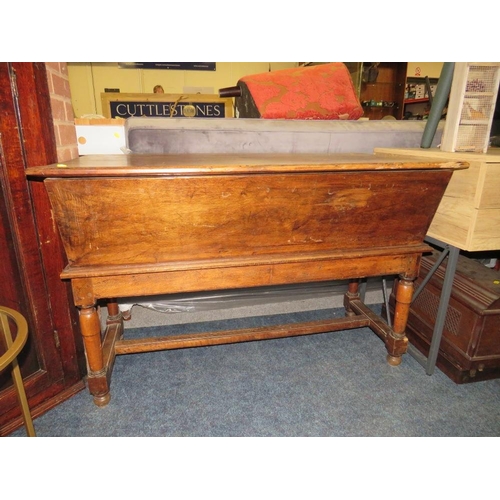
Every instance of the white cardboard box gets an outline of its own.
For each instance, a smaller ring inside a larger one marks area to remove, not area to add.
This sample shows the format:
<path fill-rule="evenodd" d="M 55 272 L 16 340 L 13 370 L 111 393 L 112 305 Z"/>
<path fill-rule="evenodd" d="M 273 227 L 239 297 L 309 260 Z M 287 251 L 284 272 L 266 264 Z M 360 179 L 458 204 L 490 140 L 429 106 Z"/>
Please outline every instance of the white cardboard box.
<path fill-rule="evenodd" d="M 107 119 L 89 120 L 75 119 L 77 139 L 79 155 L 102 154 L 125 154 L 126 142 L 124 125 L 126 121 L 122 120 Z"/>

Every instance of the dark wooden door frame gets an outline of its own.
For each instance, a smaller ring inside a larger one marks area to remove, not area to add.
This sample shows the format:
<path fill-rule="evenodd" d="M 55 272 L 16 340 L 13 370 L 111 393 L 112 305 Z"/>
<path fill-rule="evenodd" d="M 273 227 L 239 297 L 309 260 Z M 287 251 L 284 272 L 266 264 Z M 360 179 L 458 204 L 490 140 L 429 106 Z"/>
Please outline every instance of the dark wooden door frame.
<path fill-rule="evenodd" d="M 57 162 L 57 153 L 45 63 L 0 63 L 0 186 L 4 204 L 2 209 L 5 238 L 11 239 L 2 251 L 9 260 L 14 282 L 0 291 L 0 301 L 5 300 L 27 318 L 30 330 L 30 339 L 36 352 L 39 368 L 25 378 L 26 389 L 33 416 L 38 416 L 85 387 L 83 377 L 86 371 L 82 346 L 78 334 L 78 319 L 72 305 L 71 291 L 68 284 L 61 281 L 60 272 L 65 263 L 61 241 L 52 220 L 50 204 L 42 183 L 28 183 L 25 174 L 27 167 Z M 0 435 L 7 435 L 22 424 L 14 390 L 6 389 L 0 393 Z"/>

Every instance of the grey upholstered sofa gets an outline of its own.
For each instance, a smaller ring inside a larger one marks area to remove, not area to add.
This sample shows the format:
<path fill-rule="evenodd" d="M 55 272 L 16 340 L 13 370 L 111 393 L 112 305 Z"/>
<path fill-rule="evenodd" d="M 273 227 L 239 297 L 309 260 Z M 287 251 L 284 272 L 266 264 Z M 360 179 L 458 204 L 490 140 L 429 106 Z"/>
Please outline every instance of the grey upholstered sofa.
<path fill-rule="evenodd" d="M 235 118 L 221 119 L 199 118 L 156 118 L 132 117 L 125 121 L 126 148 L 128 153 L 177 154 L 204 153 L 279 153 L 283 152 L 310 153 L 336 153 L 347 152 L 372 153 L 375 147 L 386 147 L 409 148 L 419 147 L 425 127 L 426 121 L 379 120 L 375 121 L 363 120 L 350 121 L 336 120 L 278 120 Z M 438 126 L 432 145 L 435 148 L 440 142 L 444 125 L 443 120 Z"/>

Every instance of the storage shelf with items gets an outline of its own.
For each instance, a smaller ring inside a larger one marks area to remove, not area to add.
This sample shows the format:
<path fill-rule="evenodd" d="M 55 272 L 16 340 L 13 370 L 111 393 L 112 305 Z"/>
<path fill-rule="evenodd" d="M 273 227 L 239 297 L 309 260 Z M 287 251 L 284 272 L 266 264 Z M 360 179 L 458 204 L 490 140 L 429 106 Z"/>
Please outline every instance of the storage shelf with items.
<path fill-rule="evenodd" d="M 442 141 L 441 150 L 452 152 L 479 152 L 486 153 L 489 145 L 492 122 L 498 93 L 500 78 L 500 63 L 481 63 L 455 63 L 455 66 L 446 121 Z"/>
<path fill-rule="evenodd" d="M 360 101 L 365 112 L 364 116 L 372 120 L 383 119 L 387 117 L 392 117 L 400 120 L 403 116 L 403 105 L 406 77 L 407 63 L 393 62 L 367 63 L 365 61 L 362 65 L 362 76 L 360 86 Z"/>
<path fill-rule="evenodd" d="M 430 111 L 431 103 L 437 87 L 438 80 L 437 78 L 417 77 L 408 77 L 406 82 L 403 115 L 403 119 L 412 120 L 426 119 Z"/>

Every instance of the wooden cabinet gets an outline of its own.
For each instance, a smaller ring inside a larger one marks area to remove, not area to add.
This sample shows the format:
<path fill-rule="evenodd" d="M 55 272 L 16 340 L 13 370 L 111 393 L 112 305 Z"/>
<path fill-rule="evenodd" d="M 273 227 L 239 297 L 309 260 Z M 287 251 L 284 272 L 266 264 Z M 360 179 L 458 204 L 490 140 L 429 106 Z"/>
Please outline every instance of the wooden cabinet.
<path fill-rule="evenodd" d="M 364 116 L 372 120 L 376 120 L 391 116 L 397 119 L 403 119 L 403 107 L 407 69 L 407 62 L 389 62 L 371 63 L 363 62 L 361 67 L 360 82 L 360 101 L 363 106 L 364 112 Z"/>
<path fill-rule="evenodd" d="M 45 63 L 0 63 L 0 303 L 18 311 L 27 318 L 29 329 L 29 339 L 19 358 L 20 365 L 32 414 L 34 418 L 84 388 L 85 364 L 82 345 L 75 334 L 78 330 L 78 319 L 73 309 L 70 287 L 59 278 L 65 259 L 60 239 L 53 223 L 49 201 L 41 183 L 28 185 L 25 173 L 27 167 L 54 162 L 57 158 Z M 7 435 L 22 425 L 20 409 L 8 370 L 0 374 L 0 435 Z M 0 354 L 6 347 L 0 345 Z"/>

